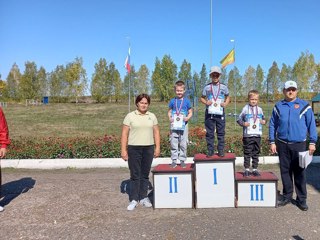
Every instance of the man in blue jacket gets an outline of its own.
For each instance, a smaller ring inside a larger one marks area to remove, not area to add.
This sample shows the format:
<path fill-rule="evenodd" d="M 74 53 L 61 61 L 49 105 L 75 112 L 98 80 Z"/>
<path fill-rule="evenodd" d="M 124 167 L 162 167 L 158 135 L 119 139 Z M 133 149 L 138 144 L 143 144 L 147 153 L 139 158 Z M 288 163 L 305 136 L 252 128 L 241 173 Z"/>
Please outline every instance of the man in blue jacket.
<path fill-rule="evenodd" d="M 309 154 L 312 155 L 316 149 L 317 135 L 314 114 L 308 102 L 297 97 L 297 83 L 293 81 L 287 81 L 284 86 L 283 93 L 285 98 L 275 104 L 270 121 L 269 130 L 269 136 L 270 146 L 272 153 L 278 153 L 279 157 L 281 175 L 283 187 L 283 198 L 278 201 L 278 206 L 284 206 L 291 202 L 294 203 L 292 199 L 293 191 L 293 179 L 295 184 L 296 199 L 295 203 L 299 209 L 306 211 L 308 210 L 308 206 L 306 202 L 307 196 L 305 168 L 301 168 L 299 165 L 299 153 L 307 150 L 306 142 L 307 134 L 309 137 Z"/>

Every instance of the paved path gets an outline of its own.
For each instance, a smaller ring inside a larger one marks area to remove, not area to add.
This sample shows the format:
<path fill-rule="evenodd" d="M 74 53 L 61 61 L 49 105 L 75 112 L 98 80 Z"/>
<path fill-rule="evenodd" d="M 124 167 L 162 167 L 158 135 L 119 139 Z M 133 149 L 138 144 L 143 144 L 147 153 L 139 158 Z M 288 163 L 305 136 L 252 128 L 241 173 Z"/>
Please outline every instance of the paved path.
<path fill-rule="evenodd" d="M 3 197 L 0 204 L 5 204 L 5 211 L 0 214 L 0 239 L 51 239 L 78 239 L 134 239 L 231 239 L 320 239 L 320 164 L 311 164 L 308 168 L 308 197 L 309 211 L 303 212 L 293 205 L 277 208 L 229 208 L 207 209 L 148 209 L 140 207 L 131 212 L 127 212 L 128 196 L 120 193 L 119 186 L 121 181 L 128 178 L 129 174 L 128 169 L 119 168 L 97 169 L 36 170 L 6 169 L 2 171 L 3 179 Z M 278 165 L 268 165 L 260 167 L 274 172 L 279 176 Z"/>

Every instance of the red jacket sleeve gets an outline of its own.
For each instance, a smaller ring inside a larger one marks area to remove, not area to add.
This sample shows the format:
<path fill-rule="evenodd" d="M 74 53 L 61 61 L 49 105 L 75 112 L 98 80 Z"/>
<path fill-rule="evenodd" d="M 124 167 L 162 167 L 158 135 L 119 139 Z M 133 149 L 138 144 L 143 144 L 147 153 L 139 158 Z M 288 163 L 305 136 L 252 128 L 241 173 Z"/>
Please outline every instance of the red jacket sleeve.
<path fill-rule="evenodd" d="M 9 132 L 5 116 L 3 112 L 2 108 L 0 108 L 0 146 L 1 148 L 5 148 L 10 144 L 9 133 Z"/>

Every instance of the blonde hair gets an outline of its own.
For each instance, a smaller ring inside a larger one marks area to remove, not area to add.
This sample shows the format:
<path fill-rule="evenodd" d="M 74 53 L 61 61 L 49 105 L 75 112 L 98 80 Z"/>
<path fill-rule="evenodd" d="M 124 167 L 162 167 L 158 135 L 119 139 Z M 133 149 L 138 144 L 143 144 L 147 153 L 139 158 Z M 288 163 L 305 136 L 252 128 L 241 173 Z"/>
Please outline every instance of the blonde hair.
<path fill-rule="evenodd" d="M 259 91 L 255 90 L 250 90 L 248 93 L 248 99 L 253 95 L 258 95 L 259 97 Z"/>

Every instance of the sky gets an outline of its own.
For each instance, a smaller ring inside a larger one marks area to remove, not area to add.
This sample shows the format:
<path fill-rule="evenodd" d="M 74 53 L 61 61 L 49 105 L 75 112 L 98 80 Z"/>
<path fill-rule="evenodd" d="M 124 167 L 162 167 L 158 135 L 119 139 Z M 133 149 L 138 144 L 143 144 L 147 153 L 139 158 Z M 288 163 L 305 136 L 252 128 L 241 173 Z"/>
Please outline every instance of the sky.
<path fill-rule="evenodd" d="M 156 58 L 161 60 L 165 54 L 170 56 L 179 69 L 184 59 L 191 63 L 192 73 L 201 71 L 202 65 L 206 65 L 208 72 L 211 65 L 220 65 L 220 60 L 235 46 L 236 63 L 227 66 L 227 72 L 236 66 L 242 75 L 249 66 L 256 68 L 259 63 L 266 74 L 275 60 L 280 69 L 283 63 L 292 66 L 302 53 L 307 51 L 314 55 L 317 64 L 320 60 L 320 16 L 318 12 L 320 8 L 320 0 L 174 0 L 161 0 L 157 1 L 147 0 L 36 0 L 0 0 L 0 73 L 5 80 L 12 66 L 15 62 L 23 73 L 26 61 L 34 61 L 39 69 L 42 65 L 49 72 L 53 71 L 57 65 L 65 65 L 75 60 L 76 57 L 82 57 L 83 65 L 87 72 L 87 76 L 90 84 L 95 65 L 101 57 L 106 59 L 108 64 L 112 61 L 120 73 L 122 80 L 126 73 L 124 64 L 128 51 L 129 43 L 131 47 L 131 57 L 130 62 L 137 70 L 142 64 L 146 64 L 152 74 Z"/>

